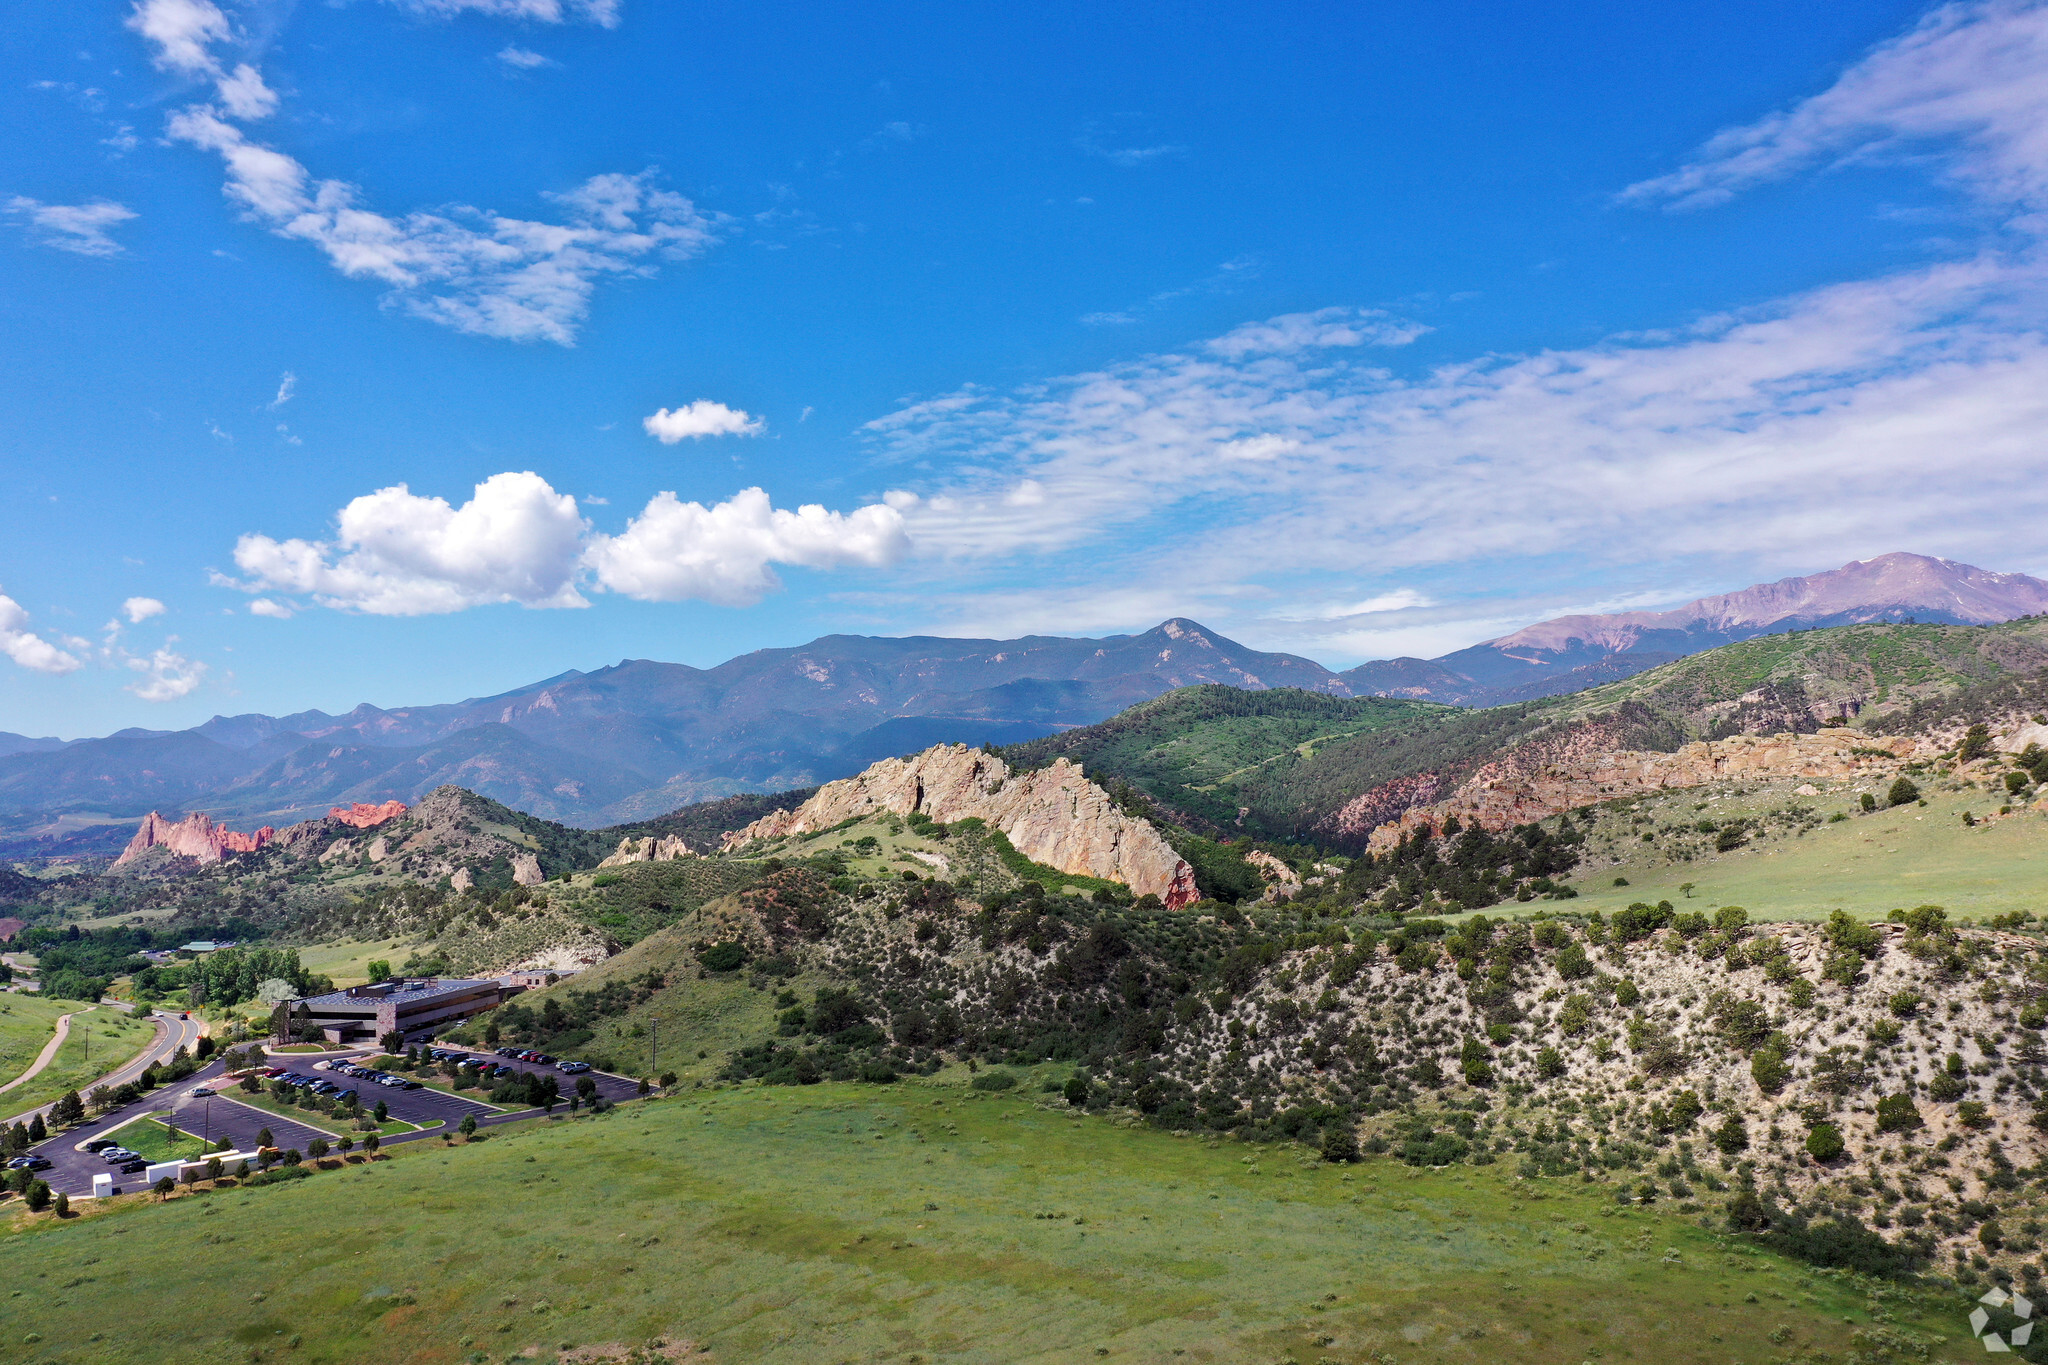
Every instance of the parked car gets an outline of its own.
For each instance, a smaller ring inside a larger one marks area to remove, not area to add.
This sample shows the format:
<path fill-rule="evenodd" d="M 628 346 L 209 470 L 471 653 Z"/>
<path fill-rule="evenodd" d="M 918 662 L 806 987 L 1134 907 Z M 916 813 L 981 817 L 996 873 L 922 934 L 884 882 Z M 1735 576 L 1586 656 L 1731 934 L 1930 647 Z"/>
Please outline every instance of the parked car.
<path fill-rule="evenodd" d="M 422 1083 L 414 1080 L 406 1079 L 401 1079 L 398 1084 L 399 1088 L 406 1090 L 415 1090 L 423 1088 Z"/>
<path fill-rule="evenodd" d="M 557 1069 L 566 1074 L 580 1074 L 592 1070 L 588 1064 L 576 1061 L 564 1061 L 557 1064 Z"/>
<path fill-rule="evenodd" d="M 101 1158 L 110 1164 L 132 1159 L 138 1155 L 126 1149 L 116 1146 L 101 1150 Z"/>
<path fill-rule="evenodd" d="M 211 1088 L 204 1086 L 200 1086 L 194 1088 L 188 1092 L 189 1097 L 197 1098 L 201 1098 L 213 1096 L 216 1092 Z"/>
<path fill-rule="evenodd" d="M 53 1163 L 48 1158 L 37 1155 L 23 1155 L 10 1160 L 7 1164 L 9 1169 L 16 1170 L 27 1170 L 31 1171 L 49 1169 Z"/>
<path fill-rule="evenodd" d="M 109 1147 L 113 1147 L 117 1145 L 112 1139 L 102 1137 L 94 1139 L 83 1144 L 83 1150 L 93 1153 L 98 1153 Z"/>
<path fill-rule="evenodd" d="M 134 1174 L 146 1171 L 150 1163 L 146 1159 L 135 1158 L 117 1167 L 121 1174 Z"/>

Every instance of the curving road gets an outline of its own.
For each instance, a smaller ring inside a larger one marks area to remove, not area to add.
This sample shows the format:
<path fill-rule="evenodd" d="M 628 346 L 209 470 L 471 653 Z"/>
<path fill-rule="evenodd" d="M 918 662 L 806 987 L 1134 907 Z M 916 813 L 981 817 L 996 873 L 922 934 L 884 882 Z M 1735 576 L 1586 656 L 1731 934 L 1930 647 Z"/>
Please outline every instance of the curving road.
<path fill-rule="evenodd" d="M 20 1075 L 0 1086 L 0 1092 L 10 1090 L 34 1078 L 53 1061 L 59 1049 L 68 1037 L 70 1021 L 76 1014 L 83 1014 L 98 1008 L 94 1005 L 83 1010 L 59 1016 L 53 1031 L 53 1037 L 41 1050 L 33 1063 Z"/>
<path fill-rule="evenodd" d="M 154 1039 L 121 1067 L 79 1088 L 82 1096 L 96 1086 L 114 1088 L 135 1080 L 153 1062 L 168 1060 L 179 1046 L 187 1047 L 189 1053 L 205 1030 L 203 1020 L 182 1018 L 175 1012 L 156 1012 L 149 1017 L 156 1030 Z M 27 1122 L 37 1113 L 47 1114 L 50 1105 L 44 1105 L 0 1120 L 10 1126 L 16 1122 Z"/>

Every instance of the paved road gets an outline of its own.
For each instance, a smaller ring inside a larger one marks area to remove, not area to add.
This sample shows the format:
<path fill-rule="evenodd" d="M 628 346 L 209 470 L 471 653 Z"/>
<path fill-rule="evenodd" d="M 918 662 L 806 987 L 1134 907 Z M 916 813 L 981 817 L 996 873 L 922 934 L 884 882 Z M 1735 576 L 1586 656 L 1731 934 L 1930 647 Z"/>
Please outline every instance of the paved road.
<path fill-rule="evenodd" d="M 53 1189 L 75 1197 L 91 1195 L 92 1176 L 112 1169 L 95 1154 L 78 1150 L 82 1143 L 145 1115 L 170 1109 L 180 1129 L 234 1141 L 240 1150 L 253 1150 L 256 1131 L 268 1126 L 279 1146 L 304 1149 L 314 1137 L 342 1132 L 333 1119 L 308 1113 L 304 1123 L 233 1101 L 235 1082 L 224 1080 L 222 1064 L 217 1058 L 195 1074 L 35 1147 L 34 1152 L 53 1161 L 51 1169 L 38 1173 Z M 542 1117 L 541 1109 L 505 1110 L 427 1087 L 411 1091 L 358 1083 L 366 1109 L 382 1099 L 391 1117 L 433 1126 L 383 1139 L 384 1145 L 435 1138 L 454 1130 L 465 1114 L 475 1114 L 481 1127 Z M 324 1054 L 288 1054 L 271 1057 L 271 1063 L 313 1075 L 313 1062 L 377 1056 L 374 1051 L 348 1050 Z M 592 1071 L 600 1095 L 614 1103 L 638 1097 L 637 1080 Z M 515 1062 L 485 1053 L 478 1058 L 556 1077 L 565 1093 L 573 1093 L 575 1079 L 547 1065 Z M 178 1044 L 177 1024 L 197 1024 L 172 1016 L 165 1022 L 169 1036 L 150 1049 L 167 1057 Z M 219 1092 L 210 1100 L 192 1097 L 188 1092 L 202 1086 Z M 116 1180 L 140 1181 L 140 1174 Z M 557 1117 L 567 1111 L 565 1104 L 556 1108 Z"/>
<path fill-rule="evenodd" d="M 152 1062 L 168 1060 L 179 1046 L 184 1046 L 190 1052 L 204 1031 L 204 1023 L 196 1019 L 181 1019 L 178 1012 L 157 1012 L 149 1017 L 156 1030 L 155 1037 L 143 1050 L 117 1069 L 80 1088 L 81 1096 L 88 1094 L 92 1088 L 103 1085 L 113 1089 L 137 1079 Z M 6 1117 L 4 1123 L 26 1122 L 36 1113 L 47 1113 L 50 1105 Z"/>

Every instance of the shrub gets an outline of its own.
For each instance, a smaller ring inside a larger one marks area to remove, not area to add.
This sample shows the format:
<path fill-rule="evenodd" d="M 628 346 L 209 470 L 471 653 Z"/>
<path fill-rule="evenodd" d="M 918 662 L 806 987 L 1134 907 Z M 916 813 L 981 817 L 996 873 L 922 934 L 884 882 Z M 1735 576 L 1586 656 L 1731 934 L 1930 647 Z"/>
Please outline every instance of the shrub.
<path fill-rule="evenodd" d="M 1859 803 L 1861 809 L 1866 812 L 1873 812 L 1876 808 L 1876 801 L 1874 795 L 1868 792 L 1860 794 Z"/>
<path fill-rule="evenodd" d="M 1712 1139 L 1716 1147 L 1726 1155 L 1733 1156 L 1748 1148 L 1749 1140 L 1745 1123 L 1739 1115 L 1732 1115 L 1713 1133 Z"/>
<path fill-rule="evenodd" d="M 1486 1046 L 1476 1038 L 1468 1037 L 1462 1047 L 1460 1058 L 1461 1071 L 1467 1084 L 1474 1086 L 1485 1086 L 1492 1083 L 1494 1075 Z"/>
<path fill-rule="evenodd" d="M 1816 1162 L 1828 1162 L 1840 1157 L 1845 1149 L 1845 1144 L 1840 1130 L 1833 1124 L 1824 1122 L 1815 1125 L 1806 1139 L 1805 1150 Z"/>
<path fill-rule="evenodd" d="M 1900 776 L 1891 784 L 1886 797 L 1887 805 L 1895 807 L 1911 804 L 1918 801 L 1921 795 L 1919 788 L 1908 777 Z"/>
<path fill-rule="evenodd" d="M 1567 942 L 1556 954 L 1555 965 L 1560 976 L 1566 980 L 1577 980 L 1593 975 L 1594 968 L 1583 947 L 1575 940 Z"/>
<path fill-rule="evenodd" d="M 748 955 L 745 945 L 737 940 L 710 945 L 698 955 L 700 963 L 707 971 L 724 972 L 736 970 L 746 962 Z"/>
<path fill-rule="evenodd" d="M 1912 990 L 1904 990 L 1891 995 L 1887 1002 L 1889 1010 L 1900 1019 L 1909 1019 L 1915 1016 L 1923 1002 L 1922 997 Z"/>
<path fill-rule="evenodd" d="M 1361 1154 L 1356 1132 L 1348 1120 L 1334 1120 L 1323 1124 L 1321 1139 L 1321 1155 L 1324 1160 L 1335 1163 L 1347 1163 L 1359 1161 Z"/>
<path fill-rule="evenodd" d="M 983 1091 L 1006 1091 L 1015 1087 L 1017 1079 L 1013 1072 L 992 1069 L 975 1076 L 970 1084 L 972 1089 Z"/>
<path fill-rule="evenodd" d="M 1640 1001 L 1640 990 L 1632 981 L 1626 978 L 1617 979 L 1614 989 L 1616 1002 L 1623 1007 L 1632 1007 Z"/>
<path fill-rule="evenodd" d="M 1562 1076 L 1566 1069 L 1562 1055 L 1554 1047 L 1544 1047 L 1538 1053 L 1536 1059 L 1536 1069 L 1539 1076 L 1547 1080 Z"/>
<path fill-rule="evenodd" d="M 1876 1106 L 1876 1128 L 1879 1133 L 1905 1132 L 1915 1130 L 1923 1126 L 1923 1120 L 1909 1096 L 1902 1094 L 1881 1097 Z"/>
<path fill-rule="evenodd" d="M 1964 1101 L 1958 1106 L 1957 1119 L 1964 1127 L 1974 1130 L 1981 1130 L 1991 1126 L 1992 1119 L 1985 1104 L 1978 1101 Z"/>

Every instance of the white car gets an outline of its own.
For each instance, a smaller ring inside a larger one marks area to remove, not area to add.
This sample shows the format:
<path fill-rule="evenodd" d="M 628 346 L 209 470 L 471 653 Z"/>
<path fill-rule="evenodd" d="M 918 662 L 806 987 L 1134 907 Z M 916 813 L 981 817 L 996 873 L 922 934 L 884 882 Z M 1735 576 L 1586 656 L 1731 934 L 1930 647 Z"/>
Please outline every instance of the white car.
<path fill-rule="evenodd" d="M 216 1092 L 211 1088 L 204 1086 L 200 1086 L 194 1088 L 188 1092 L 189 1097 L 196 1098 L 212 1097 Z"/>

